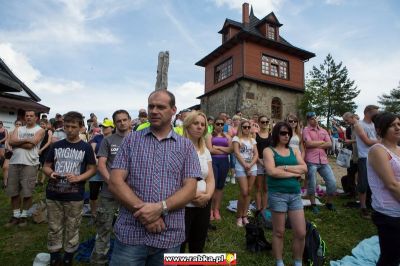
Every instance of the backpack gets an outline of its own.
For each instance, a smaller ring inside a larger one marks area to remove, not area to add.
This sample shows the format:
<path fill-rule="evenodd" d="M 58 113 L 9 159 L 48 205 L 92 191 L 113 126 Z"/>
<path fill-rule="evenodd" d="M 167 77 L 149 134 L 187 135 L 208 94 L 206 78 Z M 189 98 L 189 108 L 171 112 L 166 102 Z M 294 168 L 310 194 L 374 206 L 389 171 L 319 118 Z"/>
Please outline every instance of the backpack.
<path fill-rule="evenodd" d="M 272 249 L 272 245 L 266 239 L 264 234 L 264 230 L 257 224 L 253 223 L 249 223 L 245 225 L 246 233 L 246 249 L 251 252 L 258 252 Z"/>
<path fill-rule="evenodd" d="M 308 221 L 306 223 L 306 229 L 305 246 L 303 256 L 303 260 L 305 265 L 312 266 L 320 266 L 324 265 L 325 261 L 326 253 L 326 244 L 322 239 L 317 229 L 315 224 Z"/>

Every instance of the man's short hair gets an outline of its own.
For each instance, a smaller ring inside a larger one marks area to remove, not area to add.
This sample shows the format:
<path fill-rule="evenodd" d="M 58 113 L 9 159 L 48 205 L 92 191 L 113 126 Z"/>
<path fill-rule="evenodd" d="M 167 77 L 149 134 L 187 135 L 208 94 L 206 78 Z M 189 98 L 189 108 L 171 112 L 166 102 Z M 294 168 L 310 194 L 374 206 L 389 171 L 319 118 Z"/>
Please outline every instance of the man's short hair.
<path fill-rule="evenodd" d="M 157 90 L 152 92 L 149 96 L 148 98 L 150 98 L 153 94 L 160 93 L 164 93 L 168 95 L 170 99 L 169 104 L 171 108 L 174 107 L 175 107 L 176 101 L 175 103 L 175 98 L 174 94 L 169 91 L 166 89 L 160 89 L 162 90 Z"/>
<path fill-rule="evenodd" d="M 71 111 L 67 113 L 63 116 L 64 123 L 79 123 L 79 125 L 81 128 L 84 124 L 83 115 L 80 113 L 75 111 Z"/>
<path fill-rule="evenodd" d="M 347 112 L 343 114 L 342 118 L 345 119 L 355 116 L 354 115 L 352 112 Z"/>
<path fill-rule="evenodd" d="M 36 112 L 34 110 L 28 109 L 24 111 L 26 112 L 24 113 L 26 116 L 26 113 L 31 112 L 33 112 L 36 117 Z"/>
<path fill-rule="evenodd" d="M 364 114 L 365 114 L 373 110 L 378 110 L 379 108 L 378 106 L 374 105 L 367 105 L 364 110 Z"/>
<path fill-rule="evenodd" d="M 132 119 L 131 118 L 128 112 L 129 111 L 127 111 L 123 109 L 118 109 L 120 110 L 116 110 L 113 114 L 112 117 L 115 124 L 116 115 L 117 116 L 119 114 L 126 114 L 128 117 L 128 119 Z"/>

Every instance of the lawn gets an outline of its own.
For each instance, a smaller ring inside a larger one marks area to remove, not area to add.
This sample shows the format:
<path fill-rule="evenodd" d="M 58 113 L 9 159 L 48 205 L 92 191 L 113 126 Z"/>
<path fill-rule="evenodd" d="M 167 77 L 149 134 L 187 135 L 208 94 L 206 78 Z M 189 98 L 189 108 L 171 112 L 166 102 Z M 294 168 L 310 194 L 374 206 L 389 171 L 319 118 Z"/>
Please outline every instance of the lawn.
<path fill-rule="evenodd" d="M 310 210 L 306 210 L 306 218 L 315 222 L 322 237 L 325 241 L 327 245 L 327 261 L 339 259 L 351 253 L 351 249 L 359 242 L 364 239 L 376 234 L 376 229 L 370 220 L 365 220 L 360 217 L 358 210 L 354 209 L 344 208 L 343 205 L 350 199 L 344 198 L 338 198 L 334 201 L 337 208 L 337 212 L 331 212 L 322 207 L 319 216 L 313 215 Z M 35 224 L 31 221 L 27 227 L 23 228 L 16 227 L 9 229 L 0 226 L 0 265 L 31 265 L 37 253 L 46 252 L 47 224 Z M 206 245 L 205 252 L 237 252 L 238 265 L 275 265 L 272 256 L 270 252 L 266 252 L 254 254 L 246 251 L 245 244 L 245 228 L 238 228 L 235 224 L 235 214 L 229 211 L 224 208 L 221 212 L 222 220 L 218 222 L 212 222 L 217 226 L 217 231 L 210 231 Z M 9 203 L 9 199 L 5 196 L 4 191 L 0 191 L 0 225 L 5 224 L 9 219 L 11 212 Z M 81 241 L 91 238 L 95 233 L 93 226 L 89 224 L 90 218 L 83 218 L 81 229 Z M 227 206 L 229 200 L 237 199 L 238 193 L 238 185 L 228 184 L 225 189 L 225 193 L 223 206 Z M 291 256 L 291 231 L 288 229 L 285 239 L 285 261 L 288 266 L 292 263 Z M 35 202 L 44 199 L 44 192 L 42 188 L 37 188 L 35 195 Z M 271 231 L 266 230 L 266 239 L 271 240 Z M 340 177 L 342 173 L 340 169 L 335 168 L 336 176 Z M 75 263 L 75 265 L 88 265 Z"/>

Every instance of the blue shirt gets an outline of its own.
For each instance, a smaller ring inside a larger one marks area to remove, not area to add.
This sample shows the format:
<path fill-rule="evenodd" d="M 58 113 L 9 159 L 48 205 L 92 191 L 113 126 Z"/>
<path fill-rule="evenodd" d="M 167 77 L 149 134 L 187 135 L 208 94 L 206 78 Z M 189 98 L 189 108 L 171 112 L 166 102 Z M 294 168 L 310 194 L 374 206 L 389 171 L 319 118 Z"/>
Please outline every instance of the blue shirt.
<path fill-rule="evenodd" d="M 167 138 L 159 141 L 152 133 L 149 127 L 140 131 L 132 132 L 124 138 L 116 156 L 112 168 L 115 169 L 123 169 L 128 171 L 126 182 L 129 186 L 140 199 L 145 202 L 159 202 L 166 199 L 171 196 L 182 187 L 183 180 L 187 178 L 201 178 L 201 172 L 200 165 L 197 153 L 193 145 L 189 139 L 181 137 L 172 130 Z M 181 244 L 185 238 L 184 209 L 181 209 L 169 212 L 167 216 L 163 218 L 167 228 L 164 232 L 155 234 L 148 232 L 138 219 L 135 218 L 130 210 L 121 205 L 120 212 L 114 227 L 115 234 L 119 241 L 125 244 L 132 245 L 145 245 L 158 248 L 172 248 Z"/>

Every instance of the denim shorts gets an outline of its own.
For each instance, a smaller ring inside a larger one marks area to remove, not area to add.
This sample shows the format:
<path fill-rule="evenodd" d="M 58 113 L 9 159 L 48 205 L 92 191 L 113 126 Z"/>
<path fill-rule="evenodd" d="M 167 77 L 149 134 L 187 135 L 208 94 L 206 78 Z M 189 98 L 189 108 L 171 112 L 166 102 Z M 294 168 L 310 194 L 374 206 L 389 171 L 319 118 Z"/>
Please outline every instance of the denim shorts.
<path fill-rule="evenodd" d="M 245 177 L 247 177 L 248 176 L 246 171 L 239 170 L 235 169 L 235 174 L 236 178 Z M 254 170 L 250 171 L 251 175 L 252 176 L 257 176 L 257 170 Z"/>
<path fill-rule="evenodd" d="M 257 175 L 262 176 L 260 175 L 264 175 L 266 174 L 265 169 L 261 164 L 257 162 Z"/>
<path fill-rule="evenodd" d="M 303 209 L 303 205 L 301 197 L 301 194 L 294 194 L 275 192 L 269 192 L 268 195 L 268 201 L 270 210 L 276 212 L 285 212 L 290 211 L 301 210 Z"/>

